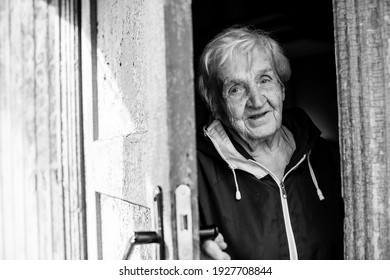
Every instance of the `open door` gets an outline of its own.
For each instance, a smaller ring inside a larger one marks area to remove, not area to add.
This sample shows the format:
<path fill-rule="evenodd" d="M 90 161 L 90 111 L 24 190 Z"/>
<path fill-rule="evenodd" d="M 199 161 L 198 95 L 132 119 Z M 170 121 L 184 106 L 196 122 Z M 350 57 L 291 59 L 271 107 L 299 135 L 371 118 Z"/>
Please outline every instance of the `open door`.
<path fill-rule="evenodd" d="M 160 249 L 158 245 L 144 245 L 136 246 L 129 259 L 157 259 L 161 256 L 155 251 L 165 249 L 166 254 L 160 258 L 173 259 L 179 258 L 180 245 L 190 249 L 190 254 L 180 258 L 195 258 L 197 243 L 192 238 L 197 232 L 195 149 L 195 139 L 193 97 L 191 84 L 188 93 L 176 98 L 175 83 L 171 82 L 171 78 L 179 78 L 184 73 L 189 73 L 192 78 L 192 67 L 172 63 L 166 50 L 172 37 L 165 33 L 166 25 L 165 11 L 171 8 L 170 3 L 156 0 L 142 1 L 85 0 L 82 6 L 82 54 L 84 138 L 86 181 L 88 248 L 88 259 L 121 259 L 128 244 L 129 238 L 137 231 L 158 231 L 157 220 L 164 223 L 164 243 Z M 175 192 L 178 185 L 184 185 L 187 190 L 187 199 L 190 203 L 190 212 L 184 213 L 186 227 L 176 226 L 176 209 Z M 179 115 L 187 125 L 179 127 L 186 138 L 182 139 L 174 134 L 177 123 L 173 121 Z M 161 215 L 155 206 L 154 197 L 160 186 L 163 198 Z M 185 101 L 189 107 L 178 110 L 176 104 Z M 190 238 L 180 238 L 181 234 L 176 229 L 183 229 Z M 191 59 L 192 49 L 181 48 Z M 182 160 L 176 156 L 177 151 L 183 151 Z M 171 44 L 180 44 L 181 40 L 188 40 L 183 37 Z M 172 26 L 167 30 L 171 31 L 178 26 Z M 181 25 L 171 21 L 167 24 Z M 190 9 L 189 4 L 184 7 Z"/>

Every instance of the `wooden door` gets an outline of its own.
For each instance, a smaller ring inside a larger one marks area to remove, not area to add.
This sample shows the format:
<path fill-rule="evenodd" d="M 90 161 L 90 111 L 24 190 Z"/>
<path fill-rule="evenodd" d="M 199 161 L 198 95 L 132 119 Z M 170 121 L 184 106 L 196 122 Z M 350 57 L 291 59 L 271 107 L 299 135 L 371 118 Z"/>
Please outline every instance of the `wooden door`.
<path fill-rule="evenodd" d="M 154 231 L 156 217 L 153 205 L 153 194 L 158 185 L 163 189 L 163 213 L 165 245 L 167 249 L 167 259 L 177 258 L 177 253 L 174 190 L 177 184 L 172 185 L 172 178 L 177 178 L 178 169 L 186 170 L 177 183 L 185 183 L 193 189 L 193 196 L 196 195 L 195 186 L 196 180 L 193 156 L 195 143 L 194 137 L 192 87 L 185 97 L 192 106 L 184 112 L 186 120 L 190 120 L 190 124 L 182 128 L 187 138 L 185 143 L 175 140 L 170 125 L 172 115 L 177 115 L 174 109 L 176 100 L 169 93 L 171 83 L 167 77 L 169 70 L 167 61 L 164 7 L 163 1 L 154 0 L 142 1 L 85 0 L 82 6 L 82 64 L 85 168 L 86 176 L 88 251 L 88 259 L 120 259 L 126 247 L 128 240 L 134 231 Z M 136 248 L 130 259 L 153 259 L 158 257 L 155 252 L 155 245 L 141 245 Z M 172 163 L 172 151 L 184 150 L 190 151 L 183 156 L 191 159 L 183 161 L 181 166 Z M 184 66 L 177 65 L 173 68 L 180 71 L 193 71 L 187 68 L 183 70 L 176 68 Z M 191 247 L 197 247 L 196 242 L 191 241 Z M 197 224 L 196 215 L 193 221 Z"/>

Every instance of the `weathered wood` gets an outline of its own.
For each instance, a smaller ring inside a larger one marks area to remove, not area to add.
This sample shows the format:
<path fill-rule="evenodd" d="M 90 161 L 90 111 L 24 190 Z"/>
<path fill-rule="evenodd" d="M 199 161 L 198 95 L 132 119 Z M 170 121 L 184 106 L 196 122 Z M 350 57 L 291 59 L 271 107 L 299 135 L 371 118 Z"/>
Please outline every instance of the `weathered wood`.
<path fill-rule="evenodd" d="M 7 108 L 7 100 L 5 92 L 8 92 L 8 71 L 5 70 L 8 68 L 8 59 L 9 55 L 8 40 L 3 39 L 0 43 L 0 125 L 0 138 L 4 135 L 6 131 L 5 124 L 9 122 L 7 120 L 8 116 L 6 113 Z M 5 210 L 4 203 L 5 199 L 4 186 L 6 183 L 6 179 L 4 175 L 0 175 L 0 259 L 5 259 L 6 253 L 5 234 L 3 229 L 1 225 L 5 224 Z M 8 1 L 0 1 L 0 38 L 6 38 L 9 29 L 8 10 Z M 5 157 L 9 157 L 6 151 L 9 150 L 5 144 L 4 137 L 0 142 L 0 156 L 0 166 L 0 170 L 3 172 L 7 171 L 6 168 L 8 165 L 7 161 Z"/>
<path fill-rule="evenodd" d="M 7 233 L 2 225 L 7 224 L 12 220 L 11 215 L 6 215 L 6 210 L 9 209 L 9 198 L 11 185 L 10 180 L 11 180 L 10 171 L 11 171 L 9 159 L 11 159 L 11 150 L 9 146 L 10 138 L 9 134 L 10 126 L 10 105 L 9 88 L 12 86 L 8 83 L 10 76 L 9 66 L 10 44 L 10 33 L 9 35 L 10 23 L 9 19 L 10 13 L 10 6 L 8 1 L 2 1 L 0 4 L 0 36 L 5 39 L 0 41 L 0 123 L 1 121 L 0 130 L 1 139 L 0 144 L 0 166 L 2 173 L 0 173 L 0 207 L 1 211 L 0 216 L 1 221 L 0 225 L 1 247 L 1 257 L 3 259 L 12 254 L 12 246 L 8 237 L 11 232 L 12 235 L 13 231 L 11 228 Z"/>
<path fill-rule="evenodd" d="M 342 158 L 342 181 L 344 192 L 346 214 L 345 223 L 345 258 L 350 259 L 390 259 L 390 191 L 389 187 L 390 179 L 390 97 L 388 93 L 390 89 L 389 77 L 390 57 L 390 1 L 354 0 L 334 0 L 335 34 L 338 81 L 340 143 Z"/>
<path fill-rule="evenodd" d="M 1 46 L 1 81 L 8 81 L 2 85 L 0 95 L 1 102 L 0 113 L 0 195 L 2 207 L 0 230 L 3 247 L 1 258 L 14 259 L 44 259 L 85 258 L 84 215 L 83 177 L 81 126 L 81 120 L 73 117 L 80 115 L 80 87 L 79 83 L 80 65 L 78 22 L 78 1 L 52 1 L 36 0 L 34 1 L 2 1 L 1 30 L 0 36 Z"/>
<path fill-rule="evenodd" d="M 176 187 L 181 184 L 186 184 L 190 186 L 192 195 L 193 249 L 195 259 L 199 259 L 199 235 L 198 230 L 199 226 L 198 217 L 198 201 L 196 163 L 195 119 L 193 59 L 192 32 L 191 1 L 177 1 L 169 0 L 164 2 L 165 34 L 166 50 L 168 105 L 170 161 L 171 168 L 170 185 L 171 188 L 170 195 L 172 195 Z M 171 221 L 176 221 L 176 215 L 173 207 L 171 215 Z M 176 223 L 173 223 L 173 232 L 176 232 Z M 177 258 L 177 251 L 175 248 L 174 257 Z"/>
<path fill-rule="evenodd" d="M 36 223 L 31 227 L 31 222 L 36 221 L 37 210 L 36 205 L 34 167 L 36 151 L 35 146 L 35 132 L 31 133 L 34 126 L 29 126 L 35 122 L 34 71 L 34 52 L 35 48 L 33 39 L 34 27 L 34 16 L 32 2 L 24 3 L 20 1 L 8 1 L 4 17 L 9 24 L 2 40 L 7 47 L 7 53 L 4 53 L 7 65 L 0 73 L 6 75 L 8 85 L 5 90 L 1 90 L 5 106 L 1 111 L 7 117 L 1 120 L 4 128 L 1 135 L 1 140 L 4 144 L 5 154 L 1 153 L 4 164 L 1 174 L 4 180 L 1 186 L 3 191 L 5 220 L 2 229 L 5 239 L 5 253 L 4 258 L 19 259 L 24 258 L 27 253 L 33 258 L 37 256 L 37 251 L 32 252 L 26 248 L 30 237 L 38 237 Z M 32 215 L 31 220 L 24 219 L 27 212 Z M 31 246 L 37 248 L 37 238 Z M 26 177 L 30 175 L 33 181 L 28 181 Z M 32 204 L 34 208 L 28 208 Z M 26 236 L 28 231 L 30 235 Z"/>
<path fill-rule="evenodd" d="M 37 198 L 36 175 L 37 147 L 36 142 L 35 113 L 36 111 L 34 81 L 35 66 L 34 21 L 34 7 L 32 2 L 24 4 L 20 1 L 17 7 L 13 7 L 14 12 L 20 10 L 19 16 L 11 15 L 11 19 L 18 18 L 23 27 L 13 29 L 15 36 L 21 36 L 22 40 L 18 42 L 17 38 L 11 38 L 12 42 L 17 48 L 11 47 L 12 52 L 10 60 L 15 65 L 19 63 L 25 65 L 19 69 L 10 66 L 10 73 L 14 72 L 13 76 L 9 79 L 12 81 L 19 80 L 20 84 L 14 84 L 14 88 L 10 89 L 10 94 L 17 92 L 22 96 L 23 106 L 17 108 L 13 111 L 23 122 L 23 131 L 21 135 L 17 136 L 13 134 L 11 137 L 19 137 L 23 139 L 23 167 L 20 171 L 21 176 L 24 180 L 23 185 L 19 185 L 19 188 L 23 189 L 25 202 L 23 207 L 24 215 L 28 213 L 29 217 L 24 219 L 26 224 L 24 231 L 20 233 L 26 240 L 24 244 L 26 252 L 25 256 L 19 251 L 19 258 L 30 258 L 35 259 L 39 258 L 39 250 L 40 246 L 39 242 L 38 211 L 38 207 L 39 203 Z M 10 165 L 12 169 L 18 170 L 22 165 L 14 164 Z M 19 71 L 22 71 L 22 77 L 18 79 Z M 18 186 L 18 184 L 13 183 L 12 186 Z M 17 25 L 17 19 L 13 22 Z M 11 147 L 18 148 L 11 144 Z M 12 178 L 17 174 L 12 174 Z M 21 57 L 17 58 L 21 53 Z M 12 121 L 11 125 L 15 125 Z"/>
<path fill-rule="evenodd" d="M 60 33 L 61 27 L 59 22 L 60 8 L 60 0 L 54 0 L 48 8 L 48 34 L 49 42 L 48 46 L 49 52 L 48 62 L 49 86 L 48 90 L 49 114 L 49 162 L 50 170 L 48 174 L 51 188 L 51 204 L 53 220 L 53 245 L 53 259 L 62 259 L 66 258 L 66 247 L 70 245 L 65 243 L 65 238 L 64 199 L 61 160 L 61 138 L 62 122 L 60 121 L 61 115 L 61 81 L 65 81 L 60 78 L 61 60 L 61 40 Z"/>
<path fill-rule="evenodd" d="M 66 258 L 71 259 L 84 259 L 87 257 L 86 238 L 86 216 L 84 174 L 83 151 L 83 138 L 81 92 L 81 87 L 80 83 L 81 71 L 80 42 L 79 1 L 74 0 L 70 1 L 61 1 L 61 9 L 60 42 L 61 66 L 60 70 L 61 80 L 60 85 L 61 99 L 60 103 L 61 107 L 60 111 L 62 120 L 61 133 L 62 185 L 63 185 L 65 228 Z"/>
<path fill-rule="evenodd" d="M 35 49 L 33 54 L 34 62 L 34 70 L 33 75 L 35 99 L 35 130 L 36 160 L 35 164 L 36 172 L 37 202 L 38 209 L 39 245 L 40 253 L 39 251 L 40 258 L 47 259 L 52 259 L 53 246 L 54 242 L 52 234 L 53 221 L 51 200 L 52 192 L 52 186 L 50 178 L 50 132 L 49 121 L 50 105 L 49 78 L 48 55 L 54 50 L 46 46 L 51 44 L 51 39 L 48 35 L 48 4 L 42 1 L 35 1 L 32 10 L 34 14 L 34 32 L 33 36 Z"/>
<path fill-rule="evenodd" d="M 82 89 L 83 119 L 84 150 L 85 158 L 86 194 L 87 224 L 87 255 L 88 259 L 97 259 L 99 255 L 97 243 L 102 239 L 98 237 L 97 226 L 100 223 L 97 221 L 96 208 L 98 204 L 96 194 L 94 194 L 94 190 L 90 190 L 88 180 L 89 173 L 88 160 L 88 154 L 91 153 L 91 147 L 87 144 L 94 141 L 98 137 L 95 137 L 95 129 L 93 105 L 93 97 L 96 87 L 94 86 L 96 83 L 95 76 L 96 70 L 93 66 L 96 60 L 96 52 L 92 51 L 96 48 L 96 43 L 95 36 L 91 36 L 96 33 L 96 9 L 94 5 L 95 1 L 83 0 L 81 8 L 81 40 L 82 66 Z"/>

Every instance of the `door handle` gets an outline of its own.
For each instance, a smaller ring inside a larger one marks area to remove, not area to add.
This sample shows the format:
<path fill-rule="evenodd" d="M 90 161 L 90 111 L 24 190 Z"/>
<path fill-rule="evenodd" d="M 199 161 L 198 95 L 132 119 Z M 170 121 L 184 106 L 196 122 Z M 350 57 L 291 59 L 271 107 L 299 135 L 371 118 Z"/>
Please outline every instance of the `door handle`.
<path fill-rule="evenodd" d="M 200 240 L 203 241 L 209 239 L 214 239 L 218 236 L 219 232 L 219 231 L 218 227 L 214 225 L 210 225 L 210 226 L 201 227 L 199 231 Z"/>
<path fill-rule="evenodd" d="M 123 255 L 123 260 L 128 260 L 133 252 L 135 247 L 135 245 L 145 244 L 156 243 L 160 243 L 160 237 L 156 232 L 152 231 L 139 231 L 134 233 L 134 235 L 130 238 L 128 242 L 127 247 Z"/>
<path fill-rule="evenodd" d="M 136 231 L 128 240 L 122 259 L 126 261 L 130 259 L 136 245 L 158 243 L 159 245 L 159 259 L 162 260 L 166 258 L 165 251 L 163 215 L 163 206 L 162 188 L 157 186 L 154 195 L 154 206 L 156 221 L 156 231 Z M 178 240 L 192 238 L 192 217 L 190 199 L 191 199 L 189 186 L 185 185 L 180 185 L 176 190 L 176 196 L 177 216 L 180 226 L 178 226 Z M 199 234 L 200 240 L 213 239 L 217 236 L 219 232 L 217 227 L 213 225 L 199 228 Z M 178 243 L 179 259 L 185 259 L 192 256 L 192 248 L 188 249 L 188 246 L 179 245 Z M 192 242 L 189 243 L 192 247 Z"/>
<path fill-rule="evenodd" d="M 130 238 L 127 243 L 125 251 L 122 258 L 124 260 L 128 260 L 130 259 L 136 245 L 156 243 L 160 244 L 159 245 L 159 257 L 161 260 L 165 259 L 165 244 L 164 240 L 163 211 L 162 205 L 163 201 L 162 196 L 162 189 L 158 186 L 155 191 L 154 196 L 154 205 L 156 221 L 156 225 L 157 231 L 136 231 Z"/>

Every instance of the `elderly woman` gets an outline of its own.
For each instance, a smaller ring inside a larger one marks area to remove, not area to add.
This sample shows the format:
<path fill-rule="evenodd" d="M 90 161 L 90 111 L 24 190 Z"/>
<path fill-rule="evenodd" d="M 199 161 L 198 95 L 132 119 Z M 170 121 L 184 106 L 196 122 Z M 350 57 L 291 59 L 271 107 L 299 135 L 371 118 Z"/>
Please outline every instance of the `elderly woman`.
<path fill-rule="evenodd" d="M 242 27 L 228 29 L 219 34 L 206 46 L 200 61 L 199 90 L 212 114 L 212 118 L 204 127 L 198 138 L 198 156 L 200 219 L 202 225 L 217 225 L 221 234 L 214 240 L 208 240 L 202 243 L 203 253 L 211 259 L 343 259 L 343 204 L 340 188 L 337 153 L 327 141 L 320 137 L 320 131 L 302 109 L 290 109 L 283 112 L 283 102 L 285 98 L 285 86 L 290 77 L 290 68 L 289 63 L 278 43 L 261 31 Z"/>

